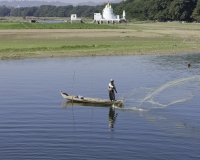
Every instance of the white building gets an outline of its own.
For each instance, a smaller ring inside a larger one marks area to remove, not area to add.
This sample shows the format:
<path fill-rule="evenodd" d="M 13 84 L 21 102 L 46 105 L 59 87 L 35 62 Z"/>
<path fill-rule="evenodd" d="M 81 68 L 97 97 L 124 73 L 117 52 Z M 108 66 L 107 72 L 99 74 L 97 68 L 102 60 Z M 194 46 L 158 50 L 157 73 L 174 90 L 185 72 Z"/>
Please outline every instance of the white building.
<path fill-rule="evenodd" d="M 101 13 L 94 13 L 94 22 L 96 22 L 100 24 L 104 22 L 111 23 L 117 22 L 119 23 L 123 21 L 126 21 L 125 16 L 125 11 L 123 11 L 123 17 L 120 19 L 119 15 L 115 15 L 113 12 L 113 9 L 111 5 L 110 4 L 109 2 L 105 7 L 102 12 L 102 16 Z"/>
<path fill-rule="evenodd" d="M 71 23 L 82 23 L 82 19 L 77 17 L 77 15 L 75 14 L 71 14 Z"/>

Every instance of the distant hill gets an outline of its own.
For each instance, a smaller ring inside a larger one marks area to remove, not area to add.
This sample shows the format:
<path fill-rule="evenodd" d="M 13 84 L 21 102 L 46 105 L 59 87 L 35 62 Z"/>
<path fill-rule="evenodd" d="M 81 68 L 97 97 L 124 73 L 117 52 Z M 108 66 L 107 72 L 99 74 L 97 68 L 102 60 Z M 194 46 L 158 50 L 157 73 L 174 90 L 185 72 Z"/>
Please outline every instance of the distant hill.
<path fill-rule="evenodd" d="M 14 0 L 10 1 L 0 1 L 0 6 L 4 6 L 4 5 L 8 7 L 16 7 L 14 8 L 21 7 L 30 7 L 37 6 L 46 5 L 61 6 L 73 5 L 74 4 L 67 3 L 56 1 L 19 1 Z"/>
<path fill-rule="evenodd" d="M 94 6 L 101 5 L 105 3 L 107 3 L 107 1 L 103 2 L 96 3 L 91 1 L 85 1 L 87 2 L 78 3 L 73 5 L 79 6 L 77 5 L 81 6 L 85 6 L 83 5 L 90 6 Z M 112 0 L 114 1 L 110 1 L 110 3 L 118 3 L 122 1 L 123 0 Z"/>
<path fill-rule="evenodd" d="M 0 1 L 0 6 L 15 7 L 15 8 L 20 7 L 29 7 L 45 5 L 62 6 L 74 5 L 75 6 L 84 6 L 82 5 L 91 6 L 95 6 L 104 4 L 104 2 L 96 3 L 91 1 L 87 1 L 82 3 L 72 4 L 73 3 L 68 3 L 57 1 L 25 1 L 27 0 L 21 1 L 12 0 L 8 0 L 6 1 Z M 110 2 L 113 3 L 117 3 L 123 0 L 114 0 Z"/>
<path fill-rule="evenodd" d="M 97 3 L 89 1 L 85 2 L 74 4 L 78 6 L 78 5 L 81 6 L 85 5 L 88 6 L 93 6 L 102 5 L 104 3 Z"/>

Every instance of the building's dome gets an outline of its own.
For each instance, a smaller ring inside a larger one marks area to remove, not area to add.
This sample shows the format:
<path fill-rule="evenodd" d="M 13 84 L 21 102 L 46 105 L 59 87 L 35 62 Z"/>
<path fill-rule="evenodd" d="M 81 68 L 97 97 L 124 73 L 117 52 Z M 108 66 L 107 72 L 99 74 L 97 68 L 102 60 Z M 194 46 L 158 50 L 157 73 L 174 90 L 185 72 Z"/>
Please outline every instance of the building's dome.
<path fill-rule="evenodd" d="M 115 19 L 116 19 L 116 16 L 114 15 L 113 10 L 110 4 L 108 3 L 103 10 L 103 18 L 108 20 Z"/>

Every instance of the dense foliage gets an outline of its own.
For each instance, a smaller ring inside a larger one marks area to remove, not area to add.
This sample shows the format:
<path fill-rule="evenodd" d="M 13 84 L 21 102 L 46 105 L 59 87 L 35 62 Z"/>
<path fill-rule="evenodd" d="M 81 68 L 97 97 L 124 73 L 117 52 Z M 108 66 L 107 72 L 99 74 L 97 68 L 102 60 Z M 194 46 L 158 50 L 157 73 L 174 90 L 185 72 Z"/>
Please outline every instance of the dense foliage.
<path fill-rule="evenodd" d="M 123 10 L 126 10 L 126 19 L 148 20 L 169 21 L 167 20 L 178 21 L 189 21 L 187 22 L 196 21 L 200 21 L 200 0 L 129 0 L 123 1 L 116 4 L 112 4 L 115 14 L 122 15 Z M 11 8 L 4 6 L 0 7 L 0 16 L 19 16 L 24 17 L 24 16 L 47 17 L 70 17 L 71 14 L 77 14 L 78 17 L 84 17 L 93 18 L 93 13 L 103 12 L 102 11 L 105 5 L 91 6 L 71 6 L 73 5 L 65 6 L 60 6 L 56 7 L 56 6 L 45 5 L 38 7 Z"/>

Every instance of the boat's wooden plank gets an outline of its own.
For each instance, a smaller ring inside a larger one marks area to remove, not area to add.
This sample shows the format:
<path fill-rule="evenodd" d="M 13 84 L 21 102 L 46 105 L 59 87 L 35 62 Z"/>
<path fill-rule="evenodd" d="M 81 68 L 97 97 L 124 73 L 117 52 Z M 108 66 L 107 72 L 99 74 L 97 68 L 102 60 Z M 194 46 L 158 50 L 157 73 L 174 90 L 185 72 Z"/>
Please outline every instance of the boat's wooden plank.
<path fill-rule="evenodd" d="M 80 102 L 85 103 L 90 103 L 105 104 L 115 104 L 122 105 L 123 101 L 124 100 L 109 101 L 111 100 L 105 99 L 94 98 L 84 97 L 83 99 L 77 98 L 78 97 L 72 95 L 68 95 L 62 92 L 62 91 L 60 92 L 62 96 L 62 97 L 70 101 Z"/>

